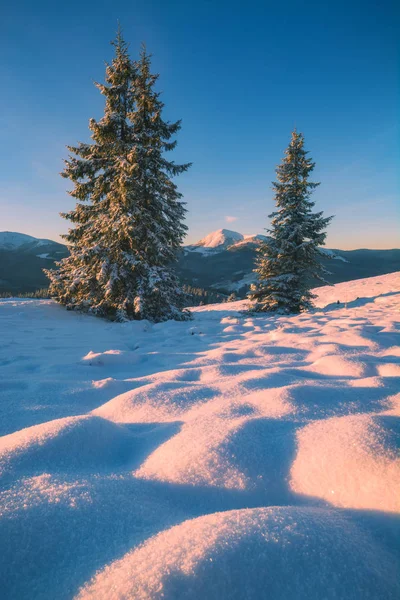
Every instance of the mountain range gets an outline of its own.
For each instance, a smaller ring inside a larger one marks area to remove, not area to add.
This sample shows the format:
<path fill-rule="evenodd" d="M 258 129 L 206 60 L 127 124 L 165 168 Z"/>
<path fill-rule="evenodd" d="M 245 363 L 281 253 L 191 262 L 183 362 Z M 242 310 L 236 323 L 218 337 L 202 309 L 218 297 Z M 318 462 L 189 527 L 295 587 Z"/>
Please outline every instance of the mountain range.
<path fill-rule="evenodd" d="M 253 235 L 246 235 L 226 229 L 221 229 L 211 233 L 196 243 L 184 247 L 179 257 L 177 269 L 182 282 L 191 286 L 228 294 L 233 292 L 242 297 L 255 279 L 253 271 L 257 247 L 267 237 L 261 234 Z M 32 292 L 48 285 L 48 280 L 41 269 L 53 267 L 55 261 L 68 255 L 68 250 L 65 245 L 46 239 L 39 239 L 25 234 L 14 232 L 0 232 L 0 292 Z M 380 250 L 362 249 L 346 251 L 338 249 L 323 249 L 327 256 L 322 261 L 331 274 L 327 278 L 332 284 L 355 279 L 381 275 L 399 270 L 400 262 L 400 249 Z"/>

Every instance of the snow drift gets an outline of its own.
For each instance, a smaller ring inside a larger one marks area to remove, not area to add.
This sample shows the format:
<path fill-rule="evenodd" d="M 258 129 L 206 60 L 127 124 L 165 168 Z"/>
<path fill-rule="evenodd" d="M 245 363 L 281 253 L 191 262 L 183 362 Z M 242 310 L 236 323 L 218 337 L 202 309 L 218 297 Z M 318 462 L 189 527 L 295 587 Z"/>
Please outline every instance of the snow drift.
<path fill-rule="evenodd" d="M 276 598 L 281 600 L 322 599 L 389 598 L 400 591 L 400 585 L 396 578 L 396 571 L 400 565 L 391 556 L 384 553 L 374 539 L 347 517 L 328 510 L 314 510 L 309 508 L 274 507 L 219 513 L 186 522 L 152 538 L 141 547 L 105 569 L 78 596 L 80 600 L 136 598 L 145 599 L 197 599 Z M 336 564 L 334 579 L 332 568 Z"/>
<path fill-rule="evenodd" d="M 400 360 L 398 311 L 400 291 L 399 273 L 318 289 L 317 309 L 297 316 L 253 315 L 244 312 L 246 301 L 194 308 L 194 322 L 138 323 L 116 324 L 66 311 L 51 301 L 0 300 L 1 345 L 0 350 L 0 583 L 4 599 L 142 598 L 306 599 L 395 599 L 399 598 L 400 426 L 399 374 Z"/>

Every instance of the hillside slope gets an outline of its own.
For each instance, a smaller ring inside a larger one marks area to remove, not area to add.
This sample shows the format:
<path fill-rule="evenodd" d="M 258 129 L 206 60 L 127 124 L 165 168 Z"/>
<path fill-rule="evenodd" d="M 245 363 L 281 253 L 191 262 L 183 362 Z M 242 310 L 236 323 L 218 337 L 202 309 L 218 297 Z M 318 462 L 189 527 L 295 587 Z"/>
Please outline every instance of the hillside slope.
<path fill-rule="evenodd" d="M 296 316 L 254 316 L 242 313 L 247 301 L 196 308 L 193 322 L 116 324 L 67 311 L 51 301 L 0 300 L 0 403 L 2 435 L 0 439 L 0 583 L 4 599 L 147 599 L 298 600 L 397 600 L 400 593 L 400 519 L 400 463 L 398 456 L 400 433 L 400 370 L 399 325 L 400 273 L 318 289 L 318 309 Z"/>

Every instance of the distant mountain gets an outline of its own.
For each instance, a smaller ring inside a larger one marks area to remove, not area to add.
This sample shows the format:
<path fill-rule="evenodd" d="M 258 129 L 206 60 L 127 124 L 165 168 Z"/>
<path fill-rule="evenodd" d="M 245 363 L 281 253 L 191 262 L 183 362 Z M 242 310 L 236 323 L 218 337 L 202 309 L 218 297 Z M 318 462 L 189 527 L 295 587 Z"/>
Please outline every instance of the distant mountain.
<path fill-rule="evenodd" d="M 4 232 L 0 232 L 0 250 L 13 251 L 19 251 L 28 254 L 33 254 L 40 257 L 44 254 L 49 254 L 41 251 L 45 248 L 51 251 L 56 255 L 60 253 L 66 254 L 65 253 L 66 246 L 48 239 L 39 239 L 29 235 L 15 232 L 10 232 L 6 231 Z M 53 259 L 51 258 L 57 259 L 58 257 L 49 255 L 48 258 Z M 39 250 L 39 255 L 35 254 Z"/>
<path fill-rule="evenodd" d="M 219 229 L 218 231 L 212 232 L 195 244 L 184 247 L 187 252 L 199 252 L 200 254 L 207 255 L 214 254 L 222 251 L 249 244 L 258 245 L 261 241 L 266 239 L 266 236 L 260 235 L 244 235 L 238 232 L 225 229 Z"/>
<path fill-rule="evenodd" d="M 178 263 L 178 271 L 182 280 L 188 284 L 229 294 L 233 291 L 240 295 L 244 295 L 255 280 L 253 271 L 257 248 L 261 242 L 267 238 L 263 235 L 243 235 L 237 232 L 223 229 L 210 234 L 195 244 L 185 247 Z M 381 275 L 399 270 L 400 266 L 400 250 L 369 250 L 365 249 L 349 251 L 324 249 L 327 258 L 322 260 L 323 264 L 332 273 L 326 277 L 332 284 L 359 278 Z M 313 285 L 318 285 L 319 281 L 312 281 Z"/>
<path fill-rule="evenodd" d="M 65 245 L 46 239 L 39 239 L 25 234 L 14 232 L 0 232 L 0 293 L 5 291 L 13 293 L 34 291 L 48 285 L 48 280 L 41 269 L 52 267 L 55 260 L 59 260 L 69 254 Z"/>
<path fill-rule="evenodd" d="M 33 244 L 31 243 L 39 244 L 41 240 L 25 234 L 14 232 L 10 232 L 6 231 L 4 232 L 0 232 L 0 249 L 10 250 L 14 250 L 26 244 Z"/>
<path fill-rule="evenodd" d="M 267 238 L 263 235 L 244 235 L 238 232 L 221 229 L 211 233 L 197 243 L 184 247 L 179 257 L 177 270 L 182 282 L 193 287 L 229 294 L 234 290 L 240 297 L 245 294 L 255 279 L 253 271 L 257 246 Z M 38 239 L 28 235 L 12 232 L 0 232 L 0 292 L 30 292 L 48 285 L 48 281 L 42 270 L 53 266 L 55 261 L 68 255 L 68 250 L 66 246 L 50 240 Z M 326 277 L 331 283 L 335 283 L 384 274 L 400 270 L 400 250 L 369 250 L 365 249 L 349 251 L 324 249 L 325 254 L 333 254 L 334 259 L 323 259 L 324 264 L 332 274 Z"/>

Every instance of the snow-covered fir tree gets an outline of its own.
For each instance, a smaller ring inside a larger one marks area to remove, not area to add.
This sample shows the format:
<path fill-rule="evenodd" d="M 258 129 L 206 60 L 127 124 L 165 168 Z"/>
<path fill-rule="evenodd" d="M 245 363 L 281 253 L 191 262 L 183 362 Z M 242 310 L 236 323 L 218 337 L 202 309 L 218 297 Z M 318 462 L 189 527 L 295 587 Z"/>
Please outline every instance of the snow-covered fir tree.
<path fill-rule="evenodd" d="M 185 296 L 179 286 L 173 266 L 187 229 L 183 221 L 186 211 L 179 192 L 172 178 L 186 170 L 190 165 L 178 165 L 164 157 L 165 152 L 173 150 L 176 144 L 172 139 L 180 127 L 180 122 L 170 123 L 162 119 L 163 104 L 154 87 L 159 76 L 150 73 L 150 58 L 143 47 L 139 61 L 130 60 L 127 46 L 119 30 L 115 43 L 115 56 L 106 69 L 105 85 L 96 84 L 105 99 L 104 117 L 98 121 L 91 119 L 89 123 L 93 143 L 80 143 L 75 147 L 68 147 L 71 153 L 62 175 L 75 183 L 70 195 L 78 200 L 74 210 L 61 215 L 75 225 L 64 237 L 69 245 L 70 256 L 57 263 L 59 269 L 46 271 L 50 281 L 50 295 L 70 309 L 85 311 L 115 320 L 146 319 L 157 321 L 189 318 L 189 312 L 182 310 Z"/>
<path fill-rule="evenodd" d="M 304 136 L 294 131 L 282 162 L 277 169 L 277 182 L 273 182 L 277 211 L 271 214 L 271 228 L 267 230 L 270 235 L 260 246 L 255 270 L 258 280 L 251 288 L 250 299 L 254 302 L 253 309 L 257 311 L 277 311 L 283 313 L 297 313 L 310 308 L 314 297 L 311 291 L 312 281 L 316 279 L 327 284 L 322 275 L 327 272 L 321 264 L 320 257 L 327 257 L 320 248 L 324 243 L 326 235 L 325 229 L 333 217 L 324 217 L 322 212 L 313 212 L 314 203 L 310 199 L 310 195 L 319 184 L 311 182 L 308 178 L 315 166 L 304 147 Z"/>

